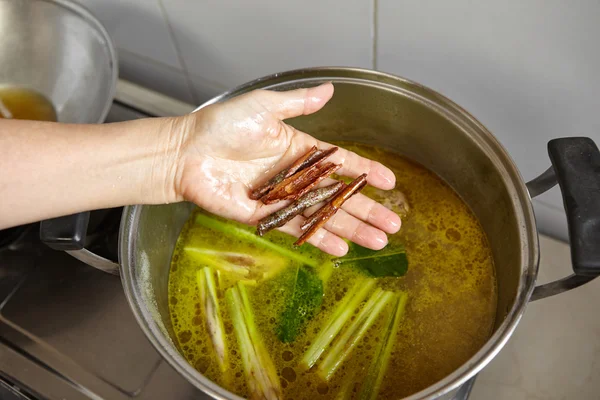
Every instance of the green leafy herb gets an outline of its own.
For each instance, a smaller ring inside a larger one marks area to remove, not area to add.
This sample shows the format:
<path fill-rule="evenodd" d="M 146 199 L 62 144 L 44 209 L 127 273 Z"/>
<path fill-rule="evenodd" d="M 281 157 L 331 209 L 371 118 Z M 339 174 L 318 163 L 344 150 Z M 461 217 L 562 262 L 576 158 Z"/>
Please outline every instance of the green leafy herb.
<path fill-rule="evenodd" d="M 321 305 L 323 296 L 323 283 L 317 274 L 312 269 L 302 266 L 297 269 L 293 291 L 281 316 L 277 334 L 279 339 L 285 343 L 293 342 L 300 332 L 306 321 L 312 318 L 315 312 Z"/>
<path fill-rule="evenodd" d="M 408 269 L 408 261 L 405 249 L 401 244 L 389 245 L 384 249 L 377 251 L 368 249 L 364 247 L 351 243 L 349 246 L 349 251 L 346 256 L 334 260 L 339 265 L 351 265 L 367 275 L 373 277 L 399 277 L 405 275 Z"/>
<path fill-rule="evenodd" d="M 373 400 L 377 398 L 381 385 L 382 381 L 387 369 L 401 320 L 403 316 L 408 297 L 406 293 L 400 291 L 396 296 L 381 335 L 378 348 L 377 348 L 361 390 L 359 400 Z"/>

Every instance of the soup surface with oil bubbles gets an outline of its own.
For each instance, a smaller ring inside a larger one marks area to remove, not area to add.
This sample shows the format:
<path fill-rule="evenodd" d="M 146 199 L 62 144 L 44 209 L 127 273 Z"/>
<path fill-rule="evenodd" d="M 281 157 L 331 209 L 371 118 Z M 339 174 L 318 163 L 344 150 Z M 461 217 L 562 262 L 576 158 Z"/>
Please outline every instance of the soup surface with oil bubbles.
<path fill-rule="evenodd" d="M 362 192 L 402 215 L 402 229 L 390 237 L 388 246 L 380 252 L 367 252 L 353 245 L 347 258 L 334 259 L 309 245 L 296 248 L 292 246 L 294 239 L 278 232 L 270 232 L 260 239 L 254 235 L 254 228 L 226 221 L 197 209 L 181 231 L 172 260 L 169 281 L 169 308 L 179 350 L 194 368 L 218 384 L 245 398 L 290 399 L 398 399 L 422 390 L 445 377 L 470 358 L 489 338 L 494 324 L 497 295 L 493 260 L 486 236 L 472 212 L 454 191 L 433 173 L 397 154 L 376 147 L 342 142 L 343 147 L 383 163 L 394 171 L 397 181 L 396 189 L 386 192 L 368 186 Z"/>

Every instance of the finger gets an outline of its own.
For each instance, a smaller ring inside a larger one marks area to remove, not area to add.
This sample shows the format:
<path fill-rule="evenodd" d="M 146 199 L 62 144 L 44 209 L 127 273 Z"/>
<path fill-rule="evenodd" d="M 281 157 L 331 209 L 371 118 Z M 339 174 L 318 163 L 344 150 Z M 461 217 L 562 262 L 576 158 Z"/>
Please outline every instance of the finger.
<path fill-rule="evenodd" d="M 346 242 L 339 237 L 325 229 L 319 229 L 314 235 L 309 238 L 308 242 L 321 250 L 336 257 L 343 257 L 348 251 L 348 246 Z M 306 219 L 301 216 L 297 216 L 282 227 L 277 229 L 283 232 L 298 237 L 303 233 L 300 228 L 301 223 Z"/>
<path fill-rule="evenodd" d="M 398 215 L 384 206 L 364 195 L 358 193 L 353 196 L 343 204 L 342 209 L 349 214 L 358 219 L 363 221 L 384 232 L 391 234 L 398 232 L 401 226 L 401 220 Z M 308 208 L 303 215 L 310 216 L 325 204 L 324 203 L 321 203 Z"/>
<path fill-rule="evenodd" d="M 342 165 L 337 174 L 350 177 L 355 178 L 365 173 L 367 174 L 367 182 L 372 186 L 385 190 L 393 189 L 395 186 L 395 175 L 391 170 L 379 162 L 368 159 L 346 149 L 341 148 L 331 156 L 329 161 Z M 331 145 L 322 141 L 322 147 L 331 147 Z"/>
<path fill-rule="evenodd" d="M 391 234 L 398 232 L 401 226 L 401 219 L 399 215 L 367 196 L 360 193 L 357 193 L 351 197 L 343 204 L 342 209 L 351 215 L 367 223 L 384 232 Z M 289 205 L 292 201 L 283 201 L 269 205 L 265 205 L 259 202 L 253 218 L 251 222 L 255 223 L 262 218 Z M 322 202 L 306 209 L 304 215 L 310 216 L 317 210 L 323 206 L 325 202 Z M 331 178 L 327 178 L 320 183 L 317 187 L 323 187 L 331 185 L 338 182 Z"/>
<path fill-rule="evenodd" d="M 386 246 L 388 242 L 387 236 L 383 231 L 365 223 L 353 216 L 342 210 L 338 210 L 326 223 L 324 227 L 326 230 L 338 236 L 348 239 L 361 246 L 374 250 L 380 250 Z M 311 215 L 307 210 L 305 216 Z"/>
<path fill-rule="evenodd" d="M 390 210 L 381 204 L 361 193 L 357 193 L 351 197 L 342 205 L 342 209 L 357 218 L 372 225 L 377 228 L 387 233 L 392 234 L 397 233 L 401 226 L 401 220 L 398 214 Z M 338 181 L 328 177 L 317 186 L 322 187 L 332 185 Z M 322 203 L 310 207 L 306 210 L 305 215 L 312 215 L 318 209 L 322 207 Z"/>
<path fill-rule="evenodd" d="M 392 234 L 398 232 L 401 226 L 401 219 L 399 215 L 377 202 L 362 194 L 357 193 L 346 201 L 341 208 L 358 219 L 362 220 L 387 233 Z"/>
<path fill-rule="evenodd" d="M 361 156 L 351 151 L 341 148 L 328 158 L 328 161 L 343 165 L 336 174 L 355 178 L 366 172 L 368 184 L 377 188 L 384 190 L 394 189 L 396 181 L 394 173 L 387 167 L 380 163 Z M 315 144 L 320 149 L 326 149 L 334 147 L 332 144 L 321 141 L 301 131 L 295 130 L 294 142 L 293 146 L 301 151 L 306 151 Z"/>
<path fill-rule="evenodd" d="M 257 101 L 276 117 L 281 120 L 314 113 L 322 108 L 333 96 L 334 88 L 330 82 L 316 87 L 292 90 L 279 92 L 277 91 L 264 90 L 256 92 Z"/>

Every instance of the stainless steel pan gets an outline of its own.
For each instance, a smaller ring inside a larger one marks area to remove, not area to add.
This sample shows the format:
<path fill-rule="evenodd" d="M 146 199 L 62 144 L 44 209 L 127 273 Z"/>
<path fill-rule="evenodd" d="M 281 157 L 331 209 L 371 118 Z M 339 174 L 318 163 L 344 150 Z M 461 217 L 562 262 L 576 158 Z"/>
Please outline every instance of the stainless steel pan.
<path fill-rule="evenodd" d="M 551 141 L 548 147 L 552 167 L 538 178 L 526 185 L 506 151 L 487 129 L 458 105 L 430 89 L 402 78 L 373 71 L 345 68 L 316 68 L 283 73 L 256 80 L 217 97 L 204 105 L 225 100 L 258 88 L 282 90 L 311 86 L 330 81 L 335 85 L 335 96 L 320 112 L 289 121 L 292 125 L 324 140 L 348 140 L 384 146 L 419 162 L 446 180 L 470 206 L 479 219 L 491 243 L 496 268 L 499 298 L 494 332 L 484 346 L 470 359 L 445 378 L 408 399 L 451 398 L 458 388 L 493 359 L 510 337 L 524 312 L 528 302 L 572 289 L 600 275 L 600 152 L 591 140 L 584 138 L 564 138 Z M 167 289 L 170 261 L 177 237 L 193 206 L 187 203 L 159 206 L 131 206 L 124 210 L 120 234 L 119 263 L 99 259 L 89 252 L 84 254 L 89 263 L 120 272 L 126 294 L 138 322 L 153 345 L 178 372 L 199 388 L 215 398 L 226 399 L 239 398 L 209 380 L 189 365 L 172 341 L 173 331 L 169 316 Z M 538 236 L 531 199 L 559 182 L 561 187 L 568 217 L 573 259 L 573 275 L 557 282 L 536 287 L 539 256 Z"/>

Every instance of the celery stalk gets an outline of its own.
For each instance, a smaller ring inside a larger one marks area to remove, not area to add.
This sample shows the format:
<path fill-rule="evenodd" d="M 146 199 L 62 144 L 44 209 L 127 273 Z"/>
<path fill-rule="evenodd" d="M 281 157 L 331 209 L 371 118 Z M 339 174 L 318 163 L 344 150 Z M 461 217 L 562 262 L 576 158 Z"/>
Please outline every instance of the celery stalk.
<path fill-rule="evenodd" d="M 266 248 L 276 252 L 286 257 L 315 268 L 318 266 L 317 262 L 298 253 L 280 246 L 260 237 L 249 231 L 240 228 L 233 225 L 222 222 L 205 214 L 197 214 L 195 218 L 195 223 L 230 236 L 246 240 L 264 248 Z"/>
<path fill-rule="evenodd" d="M 219 252 L 214 250 L 201 248 L 191 247 L 187 246 L 183 250 L 190 255 L 191 259 L 199 264 L 208 266 L 218 270 L 222 270 L 228 272 L 244 277 L 248 276 L 250 272 L 248 266 L 242 266 L 226 261 L 223 257 L 219 257 L 221 254 L 233 256 L 238 256 L 238 253 L 233 253 Z M 241 256 L 246 256 L 242 254 Z"/>
<path fill-rule="evenodd" d="M 216 354 L 220 370 L 224 373 L 227 369 L 228 362 L 227 357 L 226 341 L 224 327 L 217 296 L 217 285 L 215 280 L 214 271 L 209 268 L 204 268 L 196 272 L 196 277 L 199 290 L 200 300 L 201 306 L 204 312 L 211 341 Z"/>
<path fill-rule="evenodd" d="M 373 400 L 377 398 L 381 385 L 382 381 L 387 369 L 401 320 L 403 316 L 408 297 L 406 293 L 402 292 L 397 294 L 383 331 L 381 336 L 379 345 L 373 358 L 365 380 L 362 386 L 359 398 L 361 400 Z"/>
<path fill-rule="evenodd" d="M 329 380 L 341 364 L 350 354 L 355 346 L 373 324 L 381 312 L 394 296 L 394 293 L 377 288 L 370 298 L 368 299 L 363 308 L 352 322 L 339 337 L 329 350 L 318 368 L 318 373 L 324 380 Z"/>
<path fill-rule="evenodd" d="M 358 281 L 337 306 L 334 312 L 305 354 L 301 362 L 301 366 L 307 370 L 313 367 L 327 347 L 335 338 L 342 328 L 350 319 L 358 305 L 364 300 L 369 292 L 373 287 L 376 282 L 372 279 Z"/>
<path fill-rule="evenodd" d="M 241 279 L 251 280 L 254 279 L 267 279 L 276 275 L 284 269 L 288 263 L 287 259 L 278 254 L 271 253 L 255 255 L 228 251 L 221 251 L 212 249 L 189 246 L 182 248 L 187 256 L 196 264 L 202 266 L 207 266 L 227 273 L 231 276 Z"/>
<path fill-rule="evenodd" d="M 335 397 L 335 400 L 345 400 L 352 399 L 353 395 L 354 395 L 353 391 L 355 386 L 357 382 L 356 382 L 362 371 L 354 371 L 354 373 L 348 377 L 345 377 L 343 382 L 338 392 Z"/>
<path fill-rule="evenodd" d="M 244 368 L 252 398 L 275 400 L 281 398 L 281 388 L 275 367 L 263 343 L 259 332 L 256 326 L 245 286 L 239 281 L 237 285 L 227 290 L 225 296 L 232 317 L 234 329 L 238 342 Z"/>

